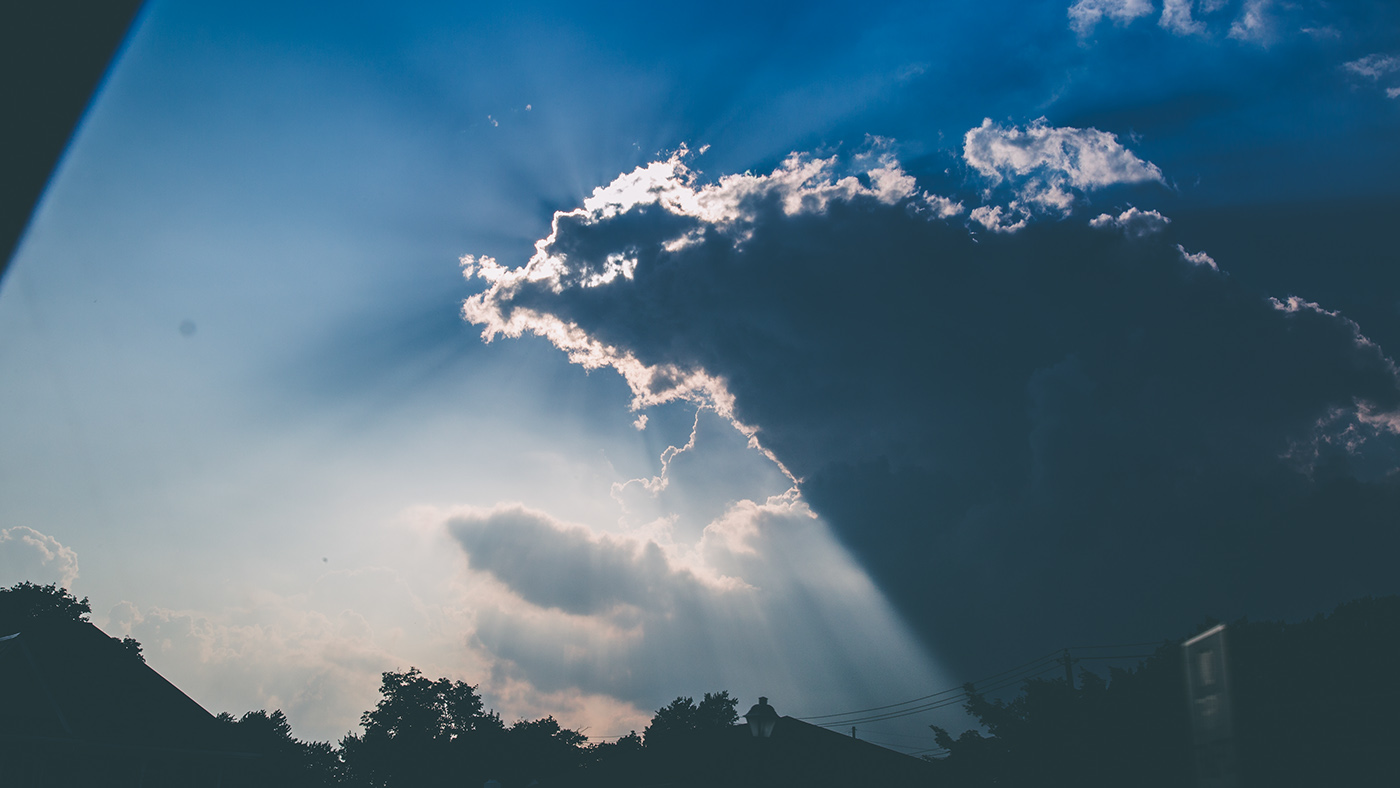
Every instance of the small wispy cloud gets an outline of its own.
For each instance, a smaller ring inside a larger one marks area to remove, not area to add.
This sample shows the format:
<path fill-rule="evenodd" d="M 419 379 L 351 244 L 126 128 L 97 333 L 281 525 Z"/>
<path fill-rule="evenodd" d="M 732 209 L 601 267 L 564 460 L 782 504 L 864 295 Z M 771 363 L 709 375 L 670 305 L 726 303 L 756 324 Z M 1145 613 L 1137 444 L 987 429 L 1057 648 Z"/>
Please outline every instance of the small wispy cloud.
<path fill-rule="evenodd" d="M 1135 207 L 1131 207 L 1116 216 L 1108 214 L 1101 214 L 1090 221 L 1090 226 L 1099 229 L 1118 229 L 1130 238 L 1141 238 L 1161 232 L 1170 223 L 1170 219 L 1155 210 L 1143 211 Z"/>
<path fill-rule="evenodd" d="M 1387 54 L 1375 53 L 1343 64 L 1344 69 L 1359 76 L 1375 80 L 1400 70 L 1400 58 Z"/>
<path fill-rule="evenodd" d="M 1241 14 L 1232 24 L 1228 33 L 1229 38 L 1258 43 L 1266 43 L 1272 38 L 1274 25 L 1269 12 L 1273 0 L 1246 0 Z"/>
<path fill-rule="evenodd" d="M 1342 64 L 1343 69 L 1358 77 L 1376 82 L 1400 71 L 1400 58 L 1393 55 L 1381 53 L 1374 53 Z M 1394 99 L 1400 96 L 1400 86 L 1384 88 L 1387 98 Z"/>
<path fill-rule="evenodd" d="M 1219 272 L 1219 267 L 1216 262 L 1210 255 L 1203 251 L 1194 253 L 1187 252 L 1181 244 L 1177 244 L 1176 248 L 1180 254 L 1182 259 L 1195 265 L 1209 268 Z"/>
<path fill-rule="evenodd" d="M 1164 0 L 1163 8 L 1159 21 L 1159 26 L 1178 35 L 1200 35 L 1206 33 L 1206 27 L 1202 22 L 1193 18 L 1192 11 L 1192 0 Z"/>
<path fill-rule="evenodd" d="M 1400 70 L 1400 57 L 1375 53 L 1375 55 L 1369 55 L 1341 64 L 1343 68 L 1360 77 L 1365 77 L 1375 80 Z"/>
<path fill-rule="evenodd" d="M 1152 14 L 1155 9 L 1150 0 L 1079 0 L 1067 10 L 1071 28 L 1081 36 L 1088 36 L 1102 20 L 1107 19 L 1118 25 L 1125 25 L 1138 18 Z"/>

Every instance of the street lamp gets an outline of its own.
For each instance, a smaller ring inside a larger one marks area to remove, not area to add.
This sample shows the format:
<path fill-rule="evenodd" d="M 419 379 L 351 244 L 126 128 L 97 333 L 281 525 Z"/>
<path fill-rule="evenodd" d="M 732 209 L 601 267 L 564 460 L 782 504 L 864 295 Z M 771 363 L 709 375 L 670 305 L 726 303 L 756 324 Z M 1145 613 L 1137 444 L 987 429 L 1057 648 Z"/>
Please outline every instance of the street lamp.
<path fill-rule="evenodd" d="M 751 707 L 745 717 L 751 733 L 755 738 L 770 738 L 779 718 L 774 708 L 768 704 L 768 697 L 759 697 L 759 703 Z"/>

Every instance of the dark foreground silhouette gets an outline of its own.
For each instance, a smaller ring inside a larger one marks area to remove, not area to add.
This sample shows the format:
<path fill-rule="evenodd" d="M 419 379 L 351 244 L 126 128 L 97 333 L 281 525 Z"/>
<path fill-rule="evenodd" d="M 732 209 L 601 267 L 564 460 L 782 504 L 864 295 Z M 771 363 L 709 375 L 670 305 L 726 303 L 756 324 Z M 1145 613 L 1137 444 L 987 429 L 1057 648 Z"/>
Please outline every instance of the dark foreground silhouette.
<path fill-rule="evenodd" d="M 1135 668 L 1100 675 L 1084 669 L 1075 680 L 1028 680 L 1014 699 L 988 699 L 969 684 L 966 708 L 981 722 L 981 731 L 932 731 L 944 753 L 938 758 L 916 759 L 788 717 L 780 717 L 764 702 L 749 710 L 749 722 L 768 715 L 769 736 L 754 735 L 764 726 L 740 724 L 739 702 L 726 691 L 676 699 L 657 711 L 644 731 L 595 745 L 550 717 L 507 723 L 485 707 L 476 686 L 444 678 L 430 679 L 415 669 L 383 673 L 378 704 L 361 716 L 361 730 L 335 743 L 299 741 L 281 710 L 211 715 L 144 664 L 138 642 L 108 637 L 86 620 L 91 606 L 60 588 L 23 583 L 0 591 L 0 664 L 5 702 L 0 708 L 0 782 L 7 786 L 483 786 L 976 786 L 1194 786 L 1181 645 L 1168 640 Z M 1400 596 L 1345 603 L 1330 615 L 1294 624 L 1240 621 L 1229 625 L 1234 718 L 1237 786 L 1400 786 L 1400 767 L 1392 753 L 1400 736 L 1400 675 L 1393 666 L 1400 647 Z"/>

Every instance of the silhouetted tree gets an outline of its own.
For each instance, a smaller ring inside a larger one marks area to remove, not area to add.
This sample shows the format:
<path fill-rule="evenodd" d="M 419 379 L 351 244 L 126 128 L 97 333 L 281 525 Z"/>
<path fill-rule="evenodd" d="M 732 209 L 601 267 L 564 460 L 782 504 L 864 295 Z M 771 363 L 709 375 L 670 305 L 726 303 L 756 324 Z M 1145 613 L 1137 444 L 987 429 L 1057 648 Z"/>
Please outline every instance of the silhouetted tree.
<path fill-rule="evenodd" d="M 1240 785 L 1244 788 L 1286 788 L 1321 785 L 1400 786 L 1400 764 L 1391 754 L 1400 735 L 1400 673 L 1393 667 L 1400 648 L 1400 597 L 1364 598 L 1338 606 L 1332 614 L 1297 623 L 1236 621 L 1228 626 L 1227 643 Z M 1107 680 L 1084 670 L 1077 690 L 1060 680 L 1029 680 L 1013 701 L 989 700 L 969 688 L 967 710 L 979 719 L 987 734 L 969 730 L 956 738 L 935 726 L 937 743 L 950 753 L 937 763 L 949 786 L 1174 786 L 1191 784 L 1192 766 L 1181 651 L 1178 643 L 1168 643 L 1132 670 L 1110 670 Z"/>
<path fill-rule="evenodd" d="M 65 588 L 60 587 L 55 584 L 40 585 L 27 581 L 22 581 L 8 588 L 0 589 L 0 627 L 8 634 L 18 630 L 27 622 L 46 622 L 56 620 L 87 621 L 91 611 L 89 600 L 85 597 L 79 600 Z"/>
<path fill-rule="evenodd" d="M 1180 686 L 1180 659 L 1175 644 L 1161 646 L 1154 656 L 1134 670 L 1111 670 L 1107 680 L 1089 671 L 1082 672 L 1074 690 L 1063 680 L 1028 679 L 1019 695 L 1011 701 L 989 700 L 968 686 L 969 698 L 965 708 L 982 722 L 988 736 L 970 730 L 955 739 L 945 730 L 933 725 L 937 743 L 951 752 L 941 764 L 954 784 L 974 786 L 1063 785 L 1086 786 L 1178 786 L 1188 779 L 1185 702 Z"/>
<path fill-rule="evenodd" d="M 507 729 L 495 713 L 485 711 L 475 686 L 444 678 L 430 681 L 414 667 L 405 672 L 385 672 L 382 677 L 381 698 L 375 709 L 362 714 L 363 734 L 350 734 L 341 741 L 341 757 L 348 784 L 372 786 L 445 786 L 478 785 L 495 778 L 509 788 L 531 784 L 546 785 L 577 769 L 582 762 L 584 737 L 578 732 L 563 728 L 551 717 L 533 721 L 520 720 Z"/>
<path fill-rule="evenodd" d="M 340 743 L 347 776 L 356 784 L 386 786 L 397 782 L 431 785 L 445 781 L 454 760 L 460 760 L 461 752 L 454 753 L 449 747 L 452 741 L 470 732 L 502 728 L 499 717 L 483 714 L 483 704 L 472 685 L 447 679 L 430 680 L 414 667 L 405 672 L 386 672 L 382 675 L 381 698 L 376 707 L 360 716 L 364 734 L 348 734 Z"/>
<path fill-rule="evenodd" d="M 217 719 L 228 727 L 243 750 L 260 755 L 257 760 L 241 762 L 230 783 L 271 788 L 291 788 L 331 786 L 338 784 L 340 758 L 330 744 L 325 742 L 303 742 L 293 736 L 290 723 L 281 710 L 275 710 L 270 714 L 263 710 L 248 712 L 238 719 L 227 713 L 221 713 Z"/>
<path fill-rule="evenodd" d="M 612 742 L 603 742 L 593 745 L 586 750 L 581 775 L 582 784 L 588 786 L 607 786 L 611 788 L 640 785 L 646 782 L 647 766 L 642 738 L 634 730 Z"/>
<path fill-rule="evenodd" d="M 724 731 L 738 722 L 737 698 L 732 698 L 727 690 L 716 693 L 706 693 L 698 705 L 689 697 L 678 697 L 666 706 L 657 710 L 651 722 L 644 730 L 644 743 L 648 746 L 665 746 L 672 741 L 694 738 L 695 733 L 703 734 Z"/>
<path fill-rule="evenodd" d="M 1400 597 L 1362 598 L 1339 606 L 1330 614 L 1295 623 L 1237 621 L 1231 624 L 1227 633 L 1239 761 L 1243 786 L 1299 787 L 1317 785 L 1400 786 L 1400 762 L 1393 756 L 1400 735 L 1400 671 L 1396 671 L 1396 655 L 1400 653 Z"/>
<path fill-rule="evenodd" d="M 28 625 L 67 621 L 76 622 L 89 622 L 91 608 L 88 598 L 77 599 L 72 593 L 56 584 L 40 585 L 27 581 L 22 581 L 8 588 L 0 589 L 0 636 L 22 631 Z M 116 639 L 128 653 L 144 662 L 141 644 L 132 637 Z"/>
<path fill-rule="evenodd" d="M 494 757 L 488 761 L 493 778 L 508 786 L 546 785 L 556 783 L 578 771 L 584 760 L 585 735 L 563 727 L 551 716 L 533 721 L 519 720 L 510 726 L 500 738 L 500 745 Z"/>

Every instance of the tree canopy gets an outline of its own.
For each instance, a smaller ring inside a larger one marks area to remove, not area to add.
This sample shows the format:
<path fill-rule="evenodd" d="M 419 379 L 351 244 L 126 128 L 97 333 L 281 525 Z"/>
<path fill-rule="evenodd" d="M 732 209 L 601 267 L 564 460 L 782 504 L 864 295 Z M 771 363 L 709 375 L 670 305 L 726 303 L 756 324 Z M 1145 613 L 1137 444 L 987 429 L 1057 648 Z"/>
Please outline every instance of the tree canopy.
<path fill-rule="evenodd" d="M 1400 734 L 1400 676 L 1394 669 L 1394 654 L 1400 650 L 1400 596 L 1366 598 L 1340 605 L 1330 614 L 1295 623 L 1236 621 L 1227 625 L 1227 652 L 1234 717 L 1234 740 L 1239 786 L 1281 788 L 1322 785 L 1387 786 L 1400 784 L 1400 766 L 1390 754 Z M 935 726 L 937 744 L 948 751 L 938 762 L 948 786 L 1071 785 L 1081 788 L 1117 786 L 1179 786 L 1193 781 L 1192 750 L 1180 644 L 1168 641 L 1134 668 L 1110 670 L 1106 678 L 1086 670 L 1079 674 L 1076 688 L 1061 680 L 1029 680 L 1012 700 L 988 699 L 969 685 L 966 709 L 980 721 L 983 731 L 969 730 L 956 737 Z"/>
<path fill-rule="evenodd" d="M 715 693 L 705 693 L 698 706 L 692 697 L 677 697 L 666 706 L 657 710 L 651 722 L 644 730 L 644 740 L 647 745 L 665 744 L 681 737 L 696 733 L 722 731 L 737 723 L 739 716 L 736 709 L 738 700 L 730 696 L 728 690 Z"/>
<path fill-rule="evenodd" d="M 7 630 L 2 634 L 9 634 L 20 629 L 26 623 L 56 621 L 87 621 L 92 610 L 88 598 L 78 599 L 66 589 L 53 584 L 40 585 L 27 581 L 22 581 L 8 588 L 0 589 L 0 628 Z"/>
<path fill-rule="evenodd" d="M 22 581 L 8 588 L 0 588 L 0 636 L 21 631 L 28 626 L 52 624 L 56 622 L 77 622 L 90 623 L 91 606 L 87 596 L 79 600 L 67 589 L 54 584 L 40 585 L 27 581 Z M 117 640 L 128 653 L 144 662 L 141 644 L 132 637 L 125 637 Z"/>

